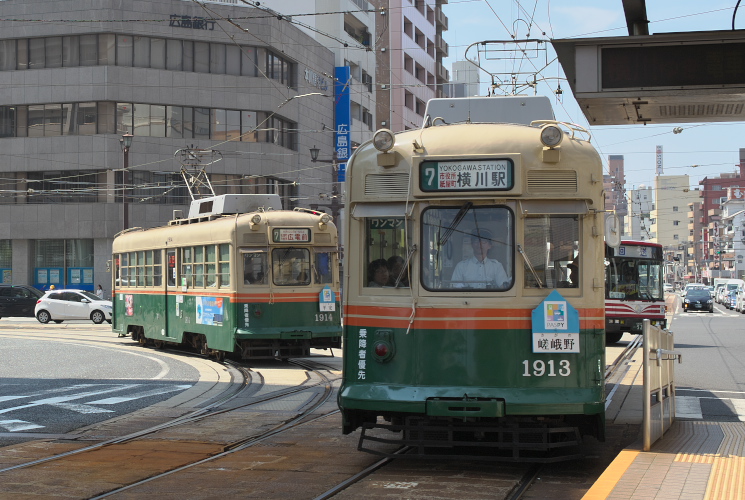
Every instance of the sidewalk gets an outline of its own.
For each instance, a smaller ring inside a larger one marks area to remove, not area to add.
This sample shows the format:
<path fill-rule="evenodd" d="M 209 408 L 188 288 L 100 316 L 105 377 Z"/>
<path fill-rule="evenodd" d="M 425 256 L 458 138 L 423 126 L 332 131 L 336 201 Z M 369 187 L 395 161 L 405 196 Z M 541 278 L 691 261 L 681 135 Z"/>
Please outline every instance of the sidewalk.
<path fill-rule="evenodd" d="M 678 419 L 664 436 L 654 444 L 650 452 L 643 452 L 641 436 L 634 444 L 621 452 L 584 496 L 582 500 L 632 500 L 672 499 L 681 500 L 726 499 L 739 500 L 745 498 L 745 422 L 715 422 L 684 420 Z M 615 413 L 614 423 L 642 424 L 642 352 L 638 350 L 622 383 L 629 386 L 628 392 Z M 678 304 L 677 297 L 670 293 L 667 297 L 668 311 L 668 325 Z"/>

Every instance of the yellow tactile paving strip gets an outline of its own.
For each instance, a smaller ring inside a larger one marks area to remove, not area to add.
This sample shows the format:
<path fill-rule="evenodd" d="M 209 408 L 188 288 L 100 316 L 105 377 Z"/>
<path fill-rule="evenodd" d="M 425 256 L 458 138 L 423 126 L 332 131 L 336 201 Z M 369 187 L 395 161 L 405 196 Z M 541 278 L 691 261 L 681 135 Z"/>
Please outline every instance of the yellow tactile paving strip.
<path fill-rule="evenodd" d="M 745 422 L 723 422 L 677 421 L 664 437 L 653 447 L 653 451 L 647 453 L 632 449 L 623 450 L 583 498 L 583 500 L 672 500 L 740 500 L 745 498 Z"/>

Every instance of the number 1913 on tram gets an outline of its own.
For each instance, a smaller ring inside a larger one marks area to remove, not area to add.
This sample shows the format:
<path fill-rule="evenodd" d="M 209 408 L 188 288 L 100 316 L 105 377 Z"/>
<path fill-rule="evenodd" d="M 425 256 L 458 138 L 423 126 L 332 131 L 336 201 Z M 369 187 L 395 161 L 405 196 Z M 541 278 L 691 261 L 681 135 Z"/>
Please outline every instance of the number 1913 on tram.
<path fill-rule="evenodd" d="M 550 460 L 572 456 L 583 434 L 604 438 L 604 386 L 605 350 L 603 289 L 604 225 L 605 219 L 601 161 L 584 128 L 556 121 L 546 98 L 518 97 L 430 100 L 424 128 L 394 134 L 383 129 L 354 153 L 347 166 L 347 218 L 345 224 L 344 369 L 339 398 L 344 434 L 362 428 L 359 449 L 380 453 L 378 442 L 410 444 L 429 456 L 445 448 L 489 448 L 496 460 Z M 509 123 L 481 123 L 472 121 L 470 113 L 485 110 Z M 370 431 L 377 428 L 395 431 L 395 439 Z"/>

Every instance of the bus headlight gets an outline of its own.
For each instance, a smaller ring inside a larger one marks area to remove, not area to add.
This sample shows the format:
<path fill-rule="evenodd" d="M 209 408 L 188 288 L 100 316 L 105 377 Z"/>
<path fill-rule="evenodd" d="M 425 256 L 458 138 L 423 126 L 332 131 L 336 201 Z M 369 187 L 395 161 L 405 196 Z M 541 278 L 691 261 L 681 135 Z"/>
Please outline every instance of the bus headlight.
<path fill-rule="evenodd" d="M 540 134 L 540 139 L 543 145 L 548 147 L 553 148 L 557 146 L 562 142 L 564 134 L 560 128 L 554 125 L 546 125 L 541 129 Z"/>
<path fill-rule="evenodd" d="M 387 129 L 381 129 L 374 133 L 373 140 L 373 144 L 375 148 L 379 151 L 383 152 L 387 152 L 392 149 L 395 143 L 395 138 L 393 132 Z"/>

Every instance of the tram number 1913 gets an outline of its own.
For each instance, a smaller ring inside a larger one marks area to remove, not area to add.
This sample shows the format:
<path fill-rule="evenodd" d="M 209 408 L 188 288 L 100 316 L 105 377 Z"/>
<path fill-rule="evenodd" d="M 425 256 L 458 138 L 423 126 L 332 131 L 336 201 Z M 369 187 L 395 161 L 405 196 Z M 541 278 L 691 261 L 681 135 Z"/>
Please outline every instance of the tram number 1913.
<path fill-rule="evenodd" d="M 523 360 L 523 364 L 524 370 L 523 375 L 524 377 L 537 376 L 537 377 L 546 376 L 552 377 L 557 376 L 569 376 L 571 372 L 570 364 L 569 360 L 559 360 L 557 365 L 554 360 L 542 361 L 544 360 L 533 360 L 531 365 L 531 360 Z"/>

